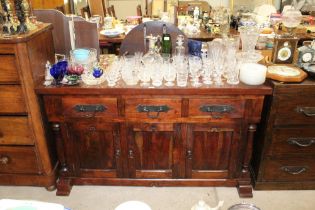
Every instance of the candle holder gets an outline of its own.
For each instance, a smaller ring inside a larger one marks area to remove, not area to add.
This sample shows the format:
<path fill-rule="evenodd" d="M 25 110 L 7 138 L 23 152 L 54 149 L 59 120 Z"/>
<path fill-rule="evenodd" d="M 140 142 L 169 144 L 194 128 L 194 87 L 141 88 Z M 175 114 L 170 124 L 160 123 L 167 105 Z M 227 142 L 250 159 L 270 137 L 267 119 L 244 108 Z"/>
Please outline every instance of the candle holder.
<path fill-rule="evenodd" d="M 20 23 L 17 27 L 17 32 L 20 33 L 26 33 L 28 30 L 26 23 L 26 18 L 24 8 L 25 6 L 23 2 L 25 2 L 22 0 L 14 0 L 16 15 Z"/>
<path fill-rule="evenodd" d="M 15 30 L 14 25 L 12 21 L 13 19 L 13 12 L 11 4 L 8 0 L 1 0 L 1 5 L 2 9 L 3 19 L 2 33 L 5 35 L 12 35 L 16 33 L 16 28 Z"/>

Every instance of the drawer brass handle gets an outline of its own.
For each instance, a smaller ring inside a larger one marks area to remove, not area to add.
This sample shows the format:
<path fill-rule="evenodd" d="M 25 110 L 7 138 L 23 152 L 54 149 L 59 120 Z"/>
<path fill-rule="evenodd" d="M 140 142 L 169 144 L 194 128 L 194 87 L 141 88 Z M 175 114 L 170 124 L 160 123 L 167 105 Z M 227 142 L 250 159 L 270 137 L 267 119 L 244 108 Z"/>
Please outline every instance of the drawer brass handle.
<path fill-rule="evenodd" d="M 0 163 L 3 165 L 7 165 L 8 164 L 10 160 L 8 156 L 2 156 L 0 159 Z"/>
<path fill-rule="evenodd" d="M 313 144 L 315 144 L 315 138 L 290 138 L 286 141 L 291 145 L 296 145 L 300 147 L 308 147 L 312 145 Z"/>
<path fill-rule="evenodd" d="M 120 157 L 121 153 L 120 149 L 116 149 L 115 152 L 115 157 L 118 158 Z"/>
<path fill-rule="evenodd" d="M 200 107 L 200 111 L 202 112 L 213 113 L 229 113 L 233 111 L 233 107 L 229 105 L 204 105 Z"/>
<path fill-rule="evenodd" d="M 94 104 L 96 105 L 76 105 L 74 106 L 74 110 L 78 112 L 104 112 L 108 109 L 103 105 L 99 104 Z"/>
<path fill-rule="evenodd" d="M 141 113 L 142 112 L 146 112 L 148 117 L 152 119 L 156 119 L 158 118 L 160 113 L 163 112 L 167 112 L 171 109 L 166 105 L 138 105 L 137 107 L 137 111 Z M 151 114 L 154 113 L 156 114 Z"/>
<path fill-rule="evenodd" d="M 282 171 L 286 172 L 293 175 L 297 175 L 302 173 L 306 171 L 307 169 L 307 167 L 301 166 L 284 166 L 279 169 L 284 170 Z"/>
<path fill-rule="evenodd" d="M 298 113 L 302 113 L 306 116 L 310 117 L 314 117 L 315 115 L 315 107 L 297 107 L 297 111 Z"/>

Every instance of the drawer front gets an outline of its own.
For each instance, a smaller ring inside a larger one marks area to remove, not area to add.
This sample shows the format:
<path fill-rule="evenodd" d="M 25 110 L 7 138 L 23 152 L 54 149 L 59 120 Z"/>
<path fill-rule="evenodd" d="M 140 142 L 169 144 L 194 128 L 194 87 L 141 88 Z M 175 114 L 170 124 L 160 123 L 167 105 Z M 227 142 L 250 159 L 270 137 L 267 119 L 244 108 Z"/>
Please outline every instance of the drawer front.
<path fill-rule="evenodd" d="M 245 102 L 244 100 L 236 99 L 231 98 L 231 99 L 226 98 L 224 99 L 190 99 L 189 102 L 189 116 L 192 117 L 198 117 L 203 118 L 208 117 L 216 119 L 227 118 L 242 118 L 244 114 L 244 110 Z"/>
<path fill-rule="evenodd" d="M 127 118 L 136 118 L 153 120 L 156 119 L 173 119 L 181 117 L 181 99 L 166 99 L 162 98 L 160 99 L 156 98 L 152 99 L 141 99 L 137 98 L 139 99 L 127 99 L 125 103 L 125 114 Z"/>
<path fill-rule="evenodd" d="M 295 154 L 299 155 L 300 154 L 315 154 L 315 131 L 314 127 L 305 127 L 301 128 L 278 129 L 273 129 L 272 141 L 270 146 L 270 150 L 268 151 L 270 155 Z"/>
<path fill-rule="evenodd" d="M 309 95 L 297 96 L 285 95 L 283 96 L 277 97 L 278 101 L 277 112 L 277 116 L 275 120 L 275 124 L 278 125 L 294 125 L 315 124 L 315 95 Z"/>
<path fill-rule="evenodd" d="M 0 69 L 0 83 L 19 83 L 19 78 L 15 61 L 15 56 L 13 55 L 0 55 L 1 64 Z"/>
<path fill-rule="evenodd" d="M 28 118 L 26 117 L 9 117 L 3 116 L 1 117 L 0 118 L 0 145 L 33 145 L 34 143 L 28 123 Z"/>
<path fill-rule="evenodd" d="M 264 177 L 265 181 L 301 181 L 299 182 L 310 180 L 315 180 L 315 162 L 314 158 L 310 158 L 292 159 L 289 158 L 285 159 L 281 159 L 267 160 L 265 164 Z"/>
<path fill-rule="evenodd" d="M 67 117 L 80 118 L 104 117 L 110 117 L 110 118 L 119 116 L 118 115 L 117 102 L 117 98 L 108 98 L 88 97 L 64 97 L 62 99 L 63 115 Z"/>
<path fill-rule="evenodd" d="M 0 113 L 5 114 L 22 114 L 27 112 L 27 111 L 22 91 L 21 86 L 17 85 L 0 85 L 0 98 L 6 100 L 0 100 Z"/>
<path fill-rule="evenodd" d="M 34 149 L 34 147 L 6 147 L 2 146 L 1 148 L 0 146 L 0 173 L 38 173 L 40 172 L 38 166 L 36 155 Z"/>

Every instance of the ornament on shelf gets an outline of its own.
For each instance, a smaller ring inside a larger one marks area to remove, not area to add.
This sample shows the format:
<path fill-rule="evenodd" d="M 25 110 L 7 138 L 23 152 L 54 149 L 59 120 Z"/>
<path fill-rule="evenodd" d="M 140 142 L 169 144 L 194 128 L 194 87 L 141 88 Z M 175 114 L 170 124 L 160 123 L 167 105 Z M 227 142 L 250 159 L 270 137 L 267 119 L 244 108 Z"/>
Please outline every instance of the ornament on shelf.
<path fill-rule="evenodd" d="M 20 33 L 26 33 L 28 30 L 26 23 L 25 11 L 24 10 L 25 6 L 23 2 L 25 1 L 23 0 L 14 0 L 16 15 L 20 23 L 17 27 L 17 32 Z"/>
<path fill-rule="evenodd" d="M 2 27 L 2 31 L 4 35 L 12 35 L 16 33 L 16 29 L 14 28 L 13 19 L 13 12 L 12 7 L 10 1 L 6 0 L 1 0 L 1 5 L 3 12 L 3 20 L 4 22 Z"/>

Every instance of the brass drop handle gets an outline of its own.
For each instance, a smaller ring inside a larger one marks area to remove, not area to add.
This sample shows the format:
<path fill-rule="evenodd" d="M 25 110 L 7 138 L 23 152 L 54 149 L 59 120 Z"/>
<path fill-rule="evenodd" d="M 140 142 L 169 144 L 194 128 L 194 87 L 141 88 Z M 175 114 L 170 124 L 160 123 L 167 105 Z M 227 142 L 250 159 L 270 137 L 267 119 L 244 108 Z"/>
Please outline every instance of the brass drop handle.
<path fill-rule="evenodd" d="M 192 150 L 187 150 L 187 154 L 185 155 L 187 155 L 187 159 L 192 160 L 192 156 L 193 156 Z"/>
<path fill-rule="evenodd" d="M 309 117 L 315 117 L 315 107 L 297 107 L 297 112 L 302 113 L 306 116 Z"/>
<path fill-rule="evenodd" d="M 116 149 L 115 154 L 116 158 L 119 158 L 121 154 L 121 153 L 120 149 Z"/>
<path fill-rule="evenodd" d="M 163 112 L 168 112 L 171 108 L 166 105 L 138 105 L 137 108 L 136 108 L 139 113 L 145 112 L 146 113 L 148 118 L 152 119 L 156 119 L 159 118 L 160 113 Z M 153 113 L 155 114 L 152 114 Z"/>
<path fill-rule="evenodd" d="M 290 138 L 286 141 L 291 145 L 296 145 L 300 147 L 308 147 L 312 145 L 313 144 L 315 144 L 315 138 Z"/>
<path fill-rule="evenodd" d="M 130 148 L 128 157 L 131 159 L 135 158 L 134 157 L 134 153 L 132 149 L 131 150 Z"/>
<path fill-rule="evenodd" d="M 0 159 L 0 163 L 3 165 L 7 165 L 8 164 L 10 159 L 9 158 L 8 156 L 2 156 Z"/>
<path fill-rule="evenodd" d="M 306 171 L 307 169 L 307 167 L 301 166 L 284 166 L 279 169 L 284 170 L 282 171 L 286 172 L 292 175 L 297 175 L 302 173 Z"/>

